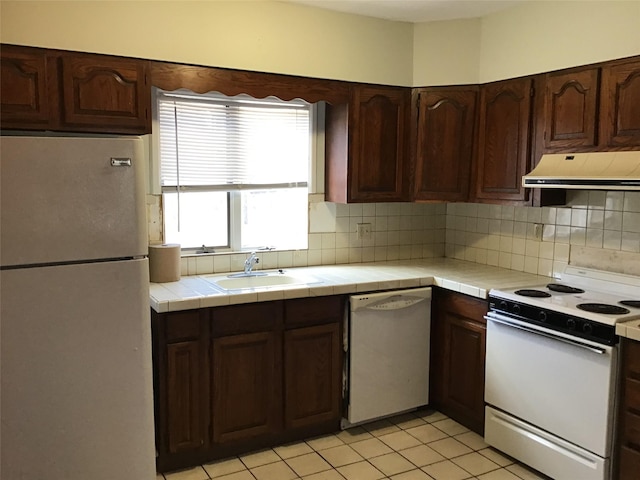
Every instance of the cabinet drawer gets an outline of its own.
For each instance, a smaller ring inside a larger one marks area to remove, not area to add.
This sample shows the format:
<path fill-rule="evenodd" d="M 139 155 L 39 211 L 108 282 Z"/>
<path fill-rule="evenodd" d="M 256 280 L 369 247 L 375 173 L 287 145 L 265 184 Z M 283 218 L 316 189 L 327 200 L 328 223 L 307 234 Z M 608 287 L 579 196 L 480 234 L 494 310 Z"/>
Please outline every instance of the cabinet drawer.
<path fill-rule="evenodd" d="M 623 446 L 620 450 L 620 458 L 618 480 L 637 480 L 638 476 L 638 472 L 640 472 L 640 453 Z"/>
<path fill-rule="evenodd" d="M 214 337 L 275 330 L 281 324 L 283 307 L 281 301 L 254 303 L 242 305 L 234 305 L 211 309 L 212 325 L 212 333 Z"/>
<path fill-rule="evenodd" d="M 166 340 L 169 344 L 184 340 L 198 338 L 203 327 L 203 320 L 206 320 L 206 311 L 200 310 L 193 310 L 189 311 L 184 311 L 168 313 L 165 318 Z"/>
<path fill-rule="evenodd" d="M 344 297 L 340 296 L 331 296 L 327 297 L 304 298 L 285 301 L 285 326 L 303 326 L 327 323 L 331 323 L 342 320 L 343 315 L 344 301 Z"/>
<path fill-rule="evenodd" d="M 640 416 L 627 411 L 623 417 L 623 433 L 622 444 L 636 451 L 640 454 Z"/>
<path fill-rule="evenodd" d="M 625 339 L 624 342 L 625 353 L 624 354 L 625 358 L 624 365 L 625 376 L 634 378 L 640 381 L 640 342 Z"/>
<path fill-rule="evenodd" d="M 624 407 L 628 410 L 632 410 L 639 414 L 640 414 L 640 381 L 630 378 L 625 379 L 625 403 Z"/>

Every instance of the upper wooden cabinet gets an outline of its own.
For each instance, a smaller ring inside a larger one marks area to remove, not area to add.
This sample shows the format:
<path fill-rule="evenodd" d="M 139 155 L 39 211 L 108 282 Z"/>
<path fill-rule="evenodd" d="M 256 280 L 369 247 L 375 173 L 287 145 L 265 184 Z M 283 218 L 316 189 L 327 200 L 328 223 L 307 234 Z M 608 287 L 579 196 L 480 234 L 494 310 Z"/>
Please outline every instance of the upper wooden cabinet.
<path fill-rule="evenodd" d="M 597 143 L 597 124 L 599 68 L 591 68 L 563 73 L 551 73 L 546 75 L 545 107 L 544 112 L 545 123 L 544 140 L 546 151 L 557 150 L 567 151 L 576 147 L 594 147 Z"/>
<path fill-rule="evenodd" d="M 51 113 L 57 110 L 57 101 L 55 88 L 50 92 L 50 83 L 51 69 L 53 72 L 53 82 L 56 83 L 55 76 L 55 61 L 51 64 L 44 49 L 26 49 L 21 47 L 7 46 L 2 46 L 0 53 L 0 120 L 2 129 L 52 129 L 55 125 L 55 116 Z"/>
<path fill-rule="evenodd" d="M 402 201 L 408 199 L 407 190 L 407 145 L 410 89 L 400 87 L 364 86 L 358 85 L 351 88 L 349 104 L 327 105 L 326 120 L 326 200 L 337 203 Z"/>
<path fill-rule="evenodd" d="M 475 197 L 478 201 L 524 203 L 528 197 L 528 192 L 521 186 L 521 177 L 528 172 L 530 161 L 530 126 L 532 107 L 532 77 L 515 79 L 487 84 L 480 87 L 480 103 Z"/>
<path fill-rule="evenodd" d="M 148 82 L 148 61 L 126 58 L 3 45 L 0 54 L 2 67 L 1 78 L 0 124 L 3 129 L 50 130 L 54 131 L 135 134 L 151 133 L 150 107 L 151 99 L 151 88 Z"/>
<path fill-rule="evenodd" d="M 640 57 L 634 59 L 607 64 L 602 68 L 601 107 L 601 146 L 612 148 L 619 147 L 640 147 Z"/>
<path fill-rule="evenodd" d="M 636 58 L 610 62 L 603 65 L 553 72 L 545 75 L 544 110 L 536 110 L 537 122 L 541 123 L 542 147 L 533 160 L 538 161 L 542 153 L 582 151 L 624 150 L 640 146 L 640 60 Z"/>
<path fill-rule="evenodd" d="M 151 99 L 150 86 L 147 82 L 148 62 L 125 58 L 72 54 L 65 54 L 60 57 L 60 77 L 62 84 L 62 100 L 61 125 L 65 128 L 90 131 L 97 131 L 121 133 L 150 133 L 150 105 Z"/>
<path fill-rule="evenodd" d="M 413 191 L 412 199 L 416 200 L 435 201 L 467 201 L 469 192 L 469 182 L 473 152 L 474 125 L 476 117 L 477 87 L 452 87 L 414 89 L 413 96 L 418 109 Z"/>

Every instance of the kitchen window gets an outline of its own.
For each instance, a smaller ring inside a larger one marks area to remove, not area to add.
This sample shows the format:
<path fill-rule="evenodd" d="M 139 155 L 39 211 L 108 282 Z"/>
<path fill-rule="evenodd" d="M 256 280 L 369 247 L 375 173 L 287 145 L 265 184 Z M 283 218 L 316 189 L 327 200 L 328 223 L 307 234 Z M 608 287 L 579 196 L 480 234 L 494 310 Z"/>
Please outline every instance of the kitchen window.
<path fill-rule="evenodd" d="M 157 92 L 157 118 L 159 129 L 160 184 L 163 200 L 164 238 L 166 243 L 180 243 L 183 249 L 200 249 L 204 246 L 206 251 L 236 251 L 266 248 L 287 249 L 307 249 L 308 229 L 308 188 L 312 123 L 311 106 L 303 101 L 282 101 L 276 98 L 256 99 L 247 96 L 227 97 L 220 94 L 203 95 L 162 92 Z"/>

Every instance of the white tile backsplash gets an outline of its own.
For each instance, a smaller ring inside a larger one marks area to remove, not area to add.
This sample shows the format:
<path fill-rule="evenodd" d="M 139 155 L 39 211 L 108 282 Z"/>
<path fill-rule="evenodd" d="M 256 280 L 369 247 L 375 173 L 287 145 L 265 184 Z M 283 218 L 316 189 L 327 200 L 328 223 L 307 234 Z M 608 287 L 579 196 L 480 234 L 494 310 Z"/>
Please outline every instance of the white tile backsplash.
<path fill-rule="evenodd" d="M 449 204 L 447 208 L 445 253 L 447 257 L 465 259 L 489 265 L 497 265 L 515 270 L 544 275 L 556 275 L 561 272 L 569 261 L 571 248 L 586 247 L 636 253 L 640 253 L 640 192 L 576 191 L 567 191 L 567 205 L 563 207 L 525 207 L 458 204 Z M 542 238 L 536 238 L 534 226 L 537 222 L 542 224 Z M 477 219 L 474 223 L 474 213 Z"/>
<path fill-rule="evenodd" d="M 565 207 L 522 207 L 467 203 L 429 204 L 402 203 L 336 204 L 325 202 L 316 194 L 310 197 L 308 250 L 266 252 L 259 254 L 261 261 L 257 269 L 268 269 L 380 261 L 446 257 L 544 275 L 558 275 L 569 261 L 571 248 L 588 247 L 640 254 L 640 192 L 568 191 L 568 201 Z M 183 257 L 182 275 L 236 271 L 242 270 L 246 253 Z M 150 243 L 162 242 L 160 202 L 150 194 L 147 199 Z M 371 239 L 360 239 L 356 233 L 358 223 L 371 223 Z M 537 239 L 534 224 L 542 224 L 542 237 Z"/>

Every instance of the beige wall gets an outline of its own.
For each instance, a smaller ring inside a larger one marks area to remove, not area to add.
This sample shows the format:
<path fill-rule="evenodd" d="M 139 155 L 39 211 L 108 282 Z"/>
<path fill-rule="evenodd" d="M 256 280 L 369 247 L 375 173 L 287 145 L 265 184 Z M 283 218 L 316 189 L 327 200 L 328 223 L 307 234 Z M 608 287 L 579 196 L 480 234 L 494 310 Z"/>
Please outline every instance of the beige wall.
<path fill-rule="evenodd" d="M 478 83 L 481 19 L 463 19 L 465 20 L 445 21 L 415 24 L 414 31 L 413 86 L 428 86 Z"/>
<path fill-rule="evenodd" d="M 410 86 L 443 85 L 485 82 L 640 54 L 640 1 L 531 1 L 482 18 L 413 24 L 381 20 L 274 1 L 4 1 L 0 2 L 0 42 L 122 55 L 197 64 L 355 81 Z"/>
<path fill-rule="evenodd" d="M 483 18 L 481 28 L 481 48 L 479 78 L 480 83 L 531 74 L 640 54 L 640 0 L 625 1 L 538 1 L 526 3 Z"/>
<path fill-rule="evenodd" d="M 413 26 L 408 23 L 387 21 L 272 1 L 38 1 L 4 1 L 0 2 L 0 41 L 7 43 L 103 53 L 223 67 L 365 82 L 411 86 L 412 80 L 412 50 Z"/>
<path fill-rule="evenodd" d="M 538 1 L 528 2 L 479 19 L 434 22 L 414 24 L 413 86 L 482 83 L 636 55 L 640 55 L 640 0 L 625 1 Z"/>

